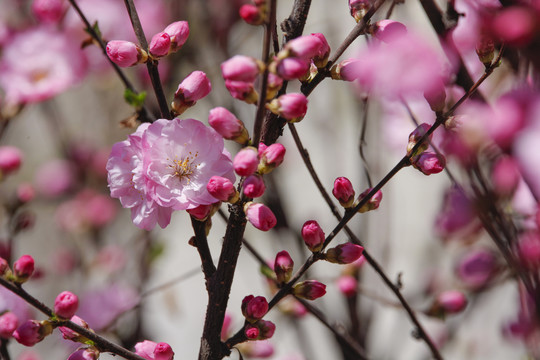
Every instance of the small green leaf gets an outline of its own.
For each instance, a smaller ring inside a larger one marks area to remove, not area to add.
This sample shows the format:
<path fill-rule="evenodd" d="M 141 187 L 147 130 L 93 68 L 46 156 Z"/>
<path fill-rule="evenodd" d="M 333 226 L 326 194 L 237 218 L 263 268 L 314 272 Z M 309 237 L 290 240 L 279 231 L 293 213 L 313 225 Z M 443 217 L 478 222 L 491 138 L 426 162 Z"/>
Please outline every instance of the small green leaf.
<path fill-rule="evenodd" d="M 127 103 L 137 109 L 141 109 L 143 105 L 146 98 L 147 93 L 145 91 L 138 93 L 136 93 L 129 89 L 126 89 L 124 93 L 124 98 Z"/>

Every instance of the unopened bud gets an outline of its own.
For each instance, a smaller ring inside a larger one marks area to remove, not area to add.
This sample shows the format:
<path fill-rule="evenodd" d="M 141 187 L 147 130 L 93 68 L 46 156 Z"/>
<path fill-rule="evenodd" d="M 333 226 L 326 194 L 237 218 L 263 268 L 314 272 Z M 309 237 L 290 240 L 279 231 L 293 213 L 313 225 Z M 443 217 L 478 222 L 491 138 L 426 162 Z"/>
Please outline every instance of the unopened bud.
<path fill-rule="evenodd" d="M 250 175 L 244 180 L 243 185 L 243 191 L 244 195 L 250 198 L 256 198 L 261 196 L 265 193 L 266 187 L 263 178 L 259 175 Z"/>
<path fill-rule="evenodd" d="M 432 126 L 426 123 L 421 123 L 423 124 L 418 125 L 414 131 L 410 133 L 407 148 L 407 156 L 415 156 L 423 152 L 428 149 L 429 144 L 428 143 L 432 138 L 432 134 L 428 137 L 423 142 L 413 154 L 412 152 L 413 148 L 428 131 Z"/>
<path fill-rule="evenodd" d="M 121 67 L 129 67 L 133 66 L 137 64 L 146 62 L 148 58 L 148 54 L 142 49 L 137 45 L 131 42 L 127 41 L 117 40 L 107 42 L 106 51 L 109 58 L 116 64 Z"/>
<path fill-rule="evenodd" d="M 247 23 L 251 25 L 260 25 L 264 24 L 265 20 L 265 13 L 262 8 L 251 4 L 245 4 L 240 8 L 239 13 L 241 18 Z"/>
<path fill-rule="evenodd" d="M 314 300 L 321 297 L 326 294 L 326 285 L 315 280 L 307 280 L 297 284 L 293 287 L 292 292 L 295 296 L 308 300 Z"/>
<path fill-rule="evenodd" d="M 171 43 L 170 52 L 175 52 L 179 50 L 187 40 L 189 33 L 189 24 L 185 21 L 179 21 L 172 23 L 165 28 L 163 32 L 167 33 L 169 35 Z"/>
<path fill-rule="evenodd" d="M 270 172 L 275 168 L 279 166 L 283 161 L 286 151 L 285 147 L 281 144 L 277 143 L 267 146 L 261 142 L 259 145 L 259 150 L 260 162 L 258 165 L 258 172 L 262 174 L 266 174 Z"/>
<path fill-rule="evenodd" d="M 244 205 L 244 211 L 248 220 L 252 225 L 258 229 L 263 231 L 267 231 L 273 228 L 277 224 L 277 220 L 275 216 L 271 210 L 266 206 L 262 204 L 258 203 L 249 202 Z"/>
<path fill-rule="evenodd" d="M 346 243 L 337 246 L 326 251 L 324 259 L 330 262 L 340 264 L 348 264 L 353 262 L 360 258 L 362 254 L 364 248 L 362 246 L 350 243 Z"/>
<path fill-rule="evenodd" d="M 207 185 L 207 190 L 212 196 L 221 201 L 234 203 L 239 199 L 239 195 L 234 186 L 231 180 L 220 176 L 213 176 L 209 181 Z"/>
<path fill-rule="evenodd" d="M 427 312 L 428 315 L 443 318 L 449 314 L 454 314 L 462 312 L 466 308 L 467 304 L 467 300 L 465 296 L 462 292 L 454 290 L 449 290 L 451 291 L 446 291 L 438 295 L 431 307 Z"/>
<path fill-rule="evenodd" d="M 161 32 L 154 35 L 151 40 L 149 46 L 149 53 L 156 59 L 166 56 L 169 52 L 171 47 L 171 40 L 169 35 L 165 32 Z"/>
<path fill-rule="evenodd" d="M 427 151 L 415 157 L 413 157 L 411 162 L 414 167 L 422 172 L 423 174 L 428 175 L 439 173 L 444 170 L 446 163 L 446 159 L 443 154 L 439 154 L 432 152 Z"/>
<path fill-rule="evenodd" d="M 291 257 L 288 252 L 284 250 L 284 251 L 279 252 L 276 256 L 274 264 L 274 270 L 276 275 L 276 279 L 279 284 L 283 284 L 289 281 L 292 276 L 292 274 L 294 263 Z"/>
<path fill-rule="evenodd" d="M 13 269 L 14 281 L 21 284 L 27 281 L 32 275 L 34 271 L 34 265 L 35 267 L 34 259 L 29 255 L 22 255 L 13 265 Z"/>
<path fill-rule="evenodd" d="M 71 319 L 74 315 L 78 308 L 79 300 L 78 302 L 78 297 L 74 294 L 68 291 L 64 291 L 57 296 L 55 300 L 54 311 L 56 315 L 62 318 Z"/>
<path fill-rule="evenodd" d="M 190 74 L 180 83 L 178 88 L 174 95 L 174 99 L 171 106 L 177 115 L 181 114 L 190 107 L 195 105 L 197 101 L 207 96 L 212 89 L 211 84 L 205 73 L 201 71 L 195 71 Z"/>
<path fill-rule="evenodd" d="M 301 121 L 307 112 L 307 108 L 308 100 L 304 94 L 298 93 L 289 93 L 283 95 L 266 105 L 266 106 L 271 112 L 284 118 L 290 122 L 297 122 Z"/>
<path fill-rule="evenodd" d="M 22 345 L 30 347 L 33 346 L 44 339 L 44 338 L 52 333 L 53 329 L 52 325 L 47 321 L 28 320 L 20 326 L 13 333 L 13 338 Z"/>
<path fill-rule="evenodd" d="M 222 75 L 225 80 L 249 82 L 254 82 L 257 77 L 264 69 L 264 64 L 260 61 L 252 57 L 241 55 L 236 55 L 221 64 Z"/>
<path fill-rule="evenodd" d="M 5 339 L 9 339 L 17 328 L 18 324 L 18 320 L 17 316 L 13 313 L 9 311 L 8 311 L 0 315 L 0 338 Z"/>
<path fill-rule="evenodd" d="M 334 186 L 332 192 L 334 196 L 340 203 L 344 208 L 349 208 L 353 206 L 354 200 L 355 192 L 352 184 L 348 178 L 344 177 L 337 177 L 334 182 Z"/>
<path fill-rule="evenodd" d="M 325 235 L 322 229 L 318 223 L 314 220 L 310 220 L 305 222 L 302 228 L 301 233 L 303 239 L 308 248 L 313 252 L 317 252 L 317 251 L 321 250 L 325 240 Z"/>
<path fill-rule="evenodd" d="M 245 144 L 249 140 L 249 136 L 243 122 L 237 118 L 237 117 L 224 107 L 216 107 L 210 111 L 208 120 L 211 127 L 219 133 L 223 138 L 234 141 L 240 144 Z"/>
<path fill-rule="evenodd" d="M 22 155 L 21 151 L 17 148 L 13 146 L 0 146 L 0 174 L 2 177 L 16 171 L 20 168 L 22 161 Z"/>
<path fill-rule="evenodd" d="M 253 147 L 246 147 L 239 151 L 236 155 L 233 160 L 233 167 L 236 173 L 241 176 L 248 176 L 256 172 L 259 164 L 258 151 Z"/>
<path fill-rule="evenodd" d="M 375 210 L 379 207 L 380 203 L 382 200 L 382 193 L 379 189 L 358 211 L 359 213 L 363 213 L 368 211 Z M 360 201 L 371 192 L 372 188 L 367 188 L 363 193 L 359 195 L 358 200 L 359 201 Z"/>
<path fill-rule="evenodd" d="M 249 104 L 253 104 L 257 103 L 258 99 L 258 94 L 255 90 L 252 82 L 238 81 L 226 80 L 225 85 L 227 89 L 233 98 L 243 101 Z"/>
<path fill-rule="evenodd" d="M 241 307 L 242 313 L 248 322 L 253 323 L 261 319 L 268 311 L 268 304 L 267 300 L 263 296 L 259 296 L 255 297 L 252 295 L 248 295 L 243 299 Z"/>

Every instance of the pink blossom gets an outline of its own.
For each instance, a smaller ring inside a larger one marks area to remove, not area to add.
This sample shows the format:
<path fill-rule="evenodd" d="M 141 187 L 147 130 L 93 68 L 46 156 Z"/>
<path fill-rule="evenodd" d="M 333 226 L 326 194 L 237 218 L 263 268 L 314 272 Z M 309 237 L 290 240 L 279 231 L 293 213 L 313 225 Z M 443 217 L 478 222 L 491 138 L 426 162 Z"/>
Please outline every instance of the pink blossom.
<path fill-rule="evenodd" d="M 228 201 L 235 197 L 236 197 L 236 190 L 233 183 L 230 179 L 219 176 L 214 176 L 210 178 L 210 179 L 207 185 L 207 189 L 210 194 L 218 200 L 223 201 Z"/>
<path fill-rule="evenodd" d="M 240 8 L 239 13 L 241 18 L 247 23 L 251 25 L 259 25 L 263 24 L 265 19 L 264 18 L 261 12 L 257 6 L 250 4 L 245 4 Z"/>
<path fill-rule="evenodd" d="M 302 58 L 285 58 L 277 61 L 275 65 L 275 73 L 281 78 L 285 80 L 290 80 L 303 78 L 308 73 L 310 68 L 310 61 Z"/>
<path fill-rule="evenodd" d="M 344 243 L 346 244 L 341 244 L 333 248 L 327 250 L 325 254 L 325 260 L 333 263 L 342 264 L 348 264 L 353 262 L 360 258 L 364 249 L 362 246 L 350 243 Z"/>
<path fill-rule="evenodd" d="M 205 73 L 201 71 L 194 71 L 185 78 L 179 85 L 177 90 L 176 90 L 172 104 L 172 108 L 179 114 L 183 113 L 188 108 L 194 105 L 199 100 L 207 96 L 211 90 L 211 84 Z"/>
<path fill-rule="evenodd" d="M 62 0 L 34 0 L 31 7 L 32 11 L 38 20 L 43 22 L 52 23 L 56 23 L 60 21 L 65 12 L 64 1 Z"/>
<path fill-rule="evenodd" d="M 462 292 L 454 290 L 449 290 L 451 291 L 446 291 L 438 295 L 436 300 L 436 304 L 441 307 L 444 312 L 452 314 L 454 313 L 458 313 L 464 310 L 467 304 L 467 300 L 465 296 Z"/>
<path fill-rule="evenodd" d="M 0 338 L 7 339 L 11 337 L 13 333 L 17 328 L 18 324 L 18 320 L 17 316 L 13 313 L 9 311 L 0 316 Z"/>
<path fill-rule="evenodd" d="M 303 239 L 305 243 L 311 251 L 315 252 L 321 249 L 325 239 L 325 235 L 322 229 L 318 223 L 314 220 L 306 221 L 302 227 L 301 234 Z"/>
<path fill-rule="evenodd" d="M 212 176 L 222 176 L 234 182 L 233 168 L 229 153 L 224 147 L 223 138 L 211 128 L 206 126 L 198 120 L 190 119 L 181 120 L 177 118 L 171 121 L 160 119 L 151 124 L 143 134 L 142 142 L 144 150 L 143 169 L 141 176 L 145 177 L 145 192 L 160 206 L 181 210 L 191 209 L 201 205 L 207 205 L 215 203 L 216 199 L 208 192 L 206 186 Z"/>
<path fill-rule="evenodd" d="M 358 280 L 357 282 L 356 278 L 350 275 L 345 275 L 338 278 L 337 283 L 338 288 L 346 297 L 350 297 L 356 294 L 357 292 Z"/>
<path fill-rule="evenodd" d="M 171 52 L 175 52 L 179 50 L 184 44 L 186 42 L 190 32 L 189 30 L 189 26 L 187 21 L 177 21 L 172 23 L 165 28 L 163 32 L 167 33 L 170 36 L 171 48 L 170 47 Z"/>
<path fill-rule="evenodd" d="M 73 42 L 64 34 L 50 27 L 37 27 L 14 34 L 3 48 L 0 64 L 0 85 L 5 91 L 5 101 L 11 104 L 40 102 L 53 97 L 67 90 L 82 80 L 86 70 L 86 62 L 78 43 Z"/>
<path fill-rule="evenodd" d="M 352 184 L 348 178 L 344 177 L 339 177 L 335 179 L 333 188 L 332 192 L 334 196 L 340 203 L 343 207 L 348 208 L 352 206 L 354 201 L 355 192 Z"/>
<path fill-rule="evenodd" d="M 111 222 L 116 217 L 117 209 L 115 202 L 110 197 L 98 193 L 91 189 L 84 189 L 77 194 L 74 198 L 63 203 L 58 208 L 55 215 L 57 221 L 61 228 L 68 231 L 79 231 L 88 227 L 99 228 L 104 226 Z"/>
<path fill-rule="evenodd" d="M 172 211 L 169 207 L 162 207 L 155 202 L 147 191 L 147 178 L 143 173 L 143 159 L 142 136 L 150 124 L 141 124 L 135 133 L 129 136 L 127 140 L 114 144 L 106 167 L 108 172 L 108 181 L 112 198 L 119 198 L 123 207 L 131 209 L 131 218 L 135 225 L 143 229 L 150 230 L 154 228 L 157 222 L 163 228 L 169 224 Z"/>
<path fill-rule="evenodd" d="M 446 164 L 446 160 L 444 155 L 435 153 L 434 152 L 426 151 L 412 159 L 412 165 L 426 175 L 437 174 L 444 170 Z"/>
<path fill-rule="evenodd" d="M 264 231 L 268 231 L 273 228 L 277 224 L 277 220 L 275 216 L 271 210 L 266 206 L 262 204 L 258 203 L 248 202 L 244 207 L 244 211 L 249 222 L 255 227 L 260 230 Z"/>
<path fill-rule="evenodd" d="M 298 122 L 302 120 L 306 113 L 307 109 L 308 100 L 304 94 L 298 93 L 290 93 L 279 96 L 276 100 L 275 98 L 271 103 L 267 104 L 267 108 L 274 113 L 284 118 L 290 122 Z"/>
<path fill-rule="evenodd" d="M 245 143 L 249 138 L 248 132 L 244 125 L 244 123 L 228 110 L 223 107 L 217 107 L 211 110 L 210 110 L 208 119 L 210 126 L 226 139 L 235 141 L 241 144 Z"/>
<path fill-rule="evenodd" d="M 286 151 L 286 148 L 282 144 L 276 143 L 267 146 L 261 142 L 259 145 L 259 150 L 260 162 L 258 168 L 259 173 L 264 174 L 271 172 L 275 168 L 277 167 L 283 162 Z"/>
<path fill-rule="evenodd" d="M 78 297 L 74 294 L 68 291 L 64 291 L 59 294 L 56 298 L 55 302 L 54 309 L 55 314 L 62 318 L 66 318 L 68 319 L 72 318 L 76 311 L 77 311 L 79 302 Z"/>
<path fill-rule="evenodd" d="M 497 260 L 495 256 L 491 251 L 485 250 L 474 250 L 471 252 L 466 254 L 460 260 L 457 266 L 456 272 L 461 281 L 470 288 L 477 289 L 481 288 L 487 284 L 494 276 L 497 272 L 498 268 Z"/>
<path fill-rule="evenodd" d="M 237 81 L 250 82 L 254 82 L 257 77 L 261 71 L 262 65 L 254 58 L 248 56 L 240 55 L 236 55 L 221 64 L 222 75 L 225 80 Z"/>
<path fill-rule="evenodd" d="M 274 270 L 276 275 L 276 279 L 279 284 L 285 283 L 289 281 L 292 275 L 294 263 L 291 257 L 287 251 L 284 250 L 276 254 L 274 265 Z"/>
<path fill-rule="evenodd" d="M 252 295 L 247 295 L 242 301 L 241 307 L 242 313 L 248 322 L 253 323 L 262 318 L 268 311 L 268 303 L 266 299 L 262 296 L 258 296 L 256 297 Z"/>
<path fill-rule="evenodd" d="M 169 344 L 163 342 L 157 343 L 147 340 L 142 341 L 144 342 L 140 342 L 135 345 L 135 353 L 140 356 L 147 360 L 172 360 L 174 357 L 174 353 L 172 349 Z"/>
<path fill-rule="evenodd" d="M 250 175 L 244 180 L 243 185 L 243 191 L 244 195 L 250 198 L 256 198 L 261 196 L 265 193 L 266 187 L 263 178 L 259 175 Z"/>
<path fill-rule="evenodd" d="M 34 272 L 35 266 L 34 259 L 29 255 L 22 255 L 19 259 L 14 262 L 13 267 L 13 273 L 16 278 L 15 282 L 21 283 L 25 282 L 31 277 Z"/>
<path fill-rule="evenodd" d="M 373 42 L 358 55 L 359 62 L 355 64 L 356 76 L 362 88 L 378 96 L 390 98 L 398 98 L 415 93 L 431 93 L 440 83 L 444 83 L 448 75 L 443 73 L 444 65 L 438 53 L 422 38 L 409 32 L 400 36 L 389 44 Z"/>
<path fill-rule="evenodd" d="M 239 81 L 226 80 L 225 85 L 227 89 L 233 98 L 244 101 L 249 104 L 253 104 L 257 102 L 258 98 L 258 93 L 254 90 L 253 83 L 249 82 Z"/>
<path fill-rule="evenodd" d="M 66 160 L 57 159 L 47 162 L 38 168 L 35 178 L 36 187 L 40 194 L 49 197 L 56 197 L 62 195 L 73 187 L 75 179 L 75 170 L 72 164 Z"/>
<path fill-rule="evenodd" d="M 307 300 L 314 300 L 325 295 L 326 293 L 326 285 L 315 280 L 306 280 L 299 283 L 294 286 L 292 291 L 294 295 Z"/>
<path fill-rule="evenodd" d="M 20 168 L 22 161 L 22 154 L 20 150 L 16 147 L 12 146 L 0 146 L 0 171 L 2 176 L 5 176 L 16 171 Z"/>
<path fill-rule="evenodd" d="M 171 40 L 169 34 L 165 32 L 161 32 L 154 35 L 151 40 L 149 46 L 149 51 L 151 55 L 157 58 L 163 57 L 168 54 L 171 47 Z"/>
<path fill-rule="evenodd" d="M 257 170 L 259 162 L 258 153 L 256 148 L 250 147 L 246 147 L 238 152 L 234 158 L 233 162 L 233 166 L 236 173 L 241 176 L 248 176 L 252 174 Z"/>

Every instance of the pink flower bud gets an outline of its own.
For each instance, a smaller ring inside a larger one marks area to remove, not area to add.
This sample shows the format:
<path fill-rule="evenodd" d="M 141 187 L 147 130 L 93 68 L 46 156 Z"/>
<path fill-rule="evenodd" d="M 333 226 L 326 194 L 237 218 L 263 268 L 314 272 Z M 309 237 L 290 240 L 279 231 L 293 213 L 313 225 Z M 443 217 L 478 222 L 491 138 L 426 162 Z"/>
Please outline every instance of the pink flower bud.
<path fill-rule="evenodd" d="M 434 80 L 429 89 L 425 90 L 423 94 L 426 100 L 430 106 L 431 110 L 435 112 L 442 112 L 446 105 L 446 91 L 444 83 L 439 79 Z"/>
<path fill-rule="evenodd" d="M 522 6 L 511 6 L 505 8 L 494 15 L 491 25 L 491 30 L 495 36 L 501 40 L 501 41 L 510 45 L 520 47 L 529 44 L 533 38 L 537 29 L 537 20 L 535 12 L 529 8 Z"/>
<path fill-rule="evenodd" d="M 440 294 L 439 295 L 436 300 L 436 303 L 445 314 L 453 314 L 458 313 L 464 310 L 467 304 L 467 300 L 464 294 L 460 291 L 450 290 L 451 291 L 446 291 Z"/>
<path fill-rule="evenodd" d="M 188 108 L 195 105 L 197 101 L 207 96 L 211 90 L 211 84 L 205 73 L 201 71 L 195 71 L 190 74 L 180 83 L 176 92 L 171 106 L 178 115 L 183 113 Z"/>
<path fill-rule="evenodd" d="M 174 357 L 174 353 L 170 345 L 169 344 L 164 342 L 159 342 L 156 346 L 154 350 L 154 359 L 157 360 L 172 360 Z"/>
<path fill-rule="evenodd" d="M 307 112 L 307 108 L 308 100 L 304 94 L 298 93 L 289 93 L 281 96 L 270 103 L 266 105 L 269 110 L 274 113 L 284 118 L 290 122 L 297 122 L 301 121 Z"/>
<path fill-rule="evenodd" d="M 314 220 L 310 220 L 305 222 L 302 228 L 301 233 L 303 239 L 308 248 L 313 252 L 319 251 L 322 247 L 324 243 L 325 239 L 325 235 L 322 229 L 318 223 Z"/>
<path fill-rule="evenodd" d="M 44 337 L 52 333 L 53 327 L 49 322 L 45 321 L 40 322 L 36 320 L 28 320 L 20 326 L 13 333 L 13 337 L 16 341 L 25 346 L 33 346 L 44 339 Z"/>
<path fill-rule="evenodd" d="M 227 89 L 233 98 L 243 101 L 249 104 L 255 104 L 258 99 L 258 94 L 253 87 L 253 83 L 249 82 L 239 81 L 226 80 L 225 85 Z"/>
<path fill-rule="evenodd" d="M 234 158 L 233 162 L 233 166 L 236 173 L 241 176 L 248 176 L 252 174 L 257 170 L 259 162 L 258 156 L 257 149 L 250 147 L 246 147 L 238 152 Z"/>
<path fill-rule="evenodd" d="M 283 284 L 289 281 L 292 275 L 294 263 L 291 257 L 288 252 L 284 250 L 278 253 L 277 253 L 274 264 L 274 269 L 276 276 L 277 281 L 279 284 Z"/>
<path fill-rule="evenodd" d="M 16 283 L 24 283 L 30 278 L 34 271 L 34 259 L 29 255 L 22 255 L 13 265 L 13 271 L 15 278 Z"/>
<path fill-rule="evenodd" d="M 68 291 L 61 292 L 56 298 L 54 307 L 54 311 L 56 315 L 62 318 L 71 319 L 74 315 L 78 308 L 79 300 L 78 302 L 78 297 L 74 294 Z"/>
<path fill-rule="evenodd" d="M 18 148 L 11 146 L 0 146 L 0 170 L 2 177 L 16 171 L 20 168 L 22 160 L 22 154 Z"/>
<path fill-rule="evenodd" d="M 65 9 L 63 0 L 33 0 L 31 8 L 33 13 L 39 21 L 49 23 L 58 23 L 64 15 Z"/>
<path fill-rule="evenodd" d="M 251 4 L 244 4 L 239 10 L 240 17 L 247 23 L 251 25 L 259 25 L 263 24 L 265 20 L 264 15 L 259 7 Z"/>
<path fill-rule="evenodd" d="M 64 339 L 83 343 L 87 341 L 88 339 L 67 327 L 59 327 L 60 332 L 61 332 Z M 75 315 L 69 320 L 72 322 L 86 329 L 90 329 L 89 325 L 82 319 Z"/>
<path fill-rule="evenodd" d="M 268 339 L 272 337 L 275 331 L 275 325 L 273 322 L 264 320 L 259 320 L 256 324 L 260 331 L 258 339 L 263 340 Z"/>
<path fill-rule="evenodd" d="M 106 51 L 109 58 L 116 64 L 121 67 L 128 67 L 133 66 L 137 64 L 146 62 L 148 56 L 146 52 L 137 45 L 131 42 L 127 41 L 117 40 L 107 42 Z"/>
<path fill-rule="evenodd" d="M 299 58 L 286 58 L 278 60 L 273 64 L 271 68 L 274 69 L 275 67 L 275 72 L 277 75 L 285 80 L 303 79 L 309 74 L 310 66 L 310 61 L 305 59 Z"/>
<path fill-rule="evenodd" d="M 99 359 L 99 352 L 97 349 L 93 348 L 89 347 L 91 348 L 82 348 L 77 350 L 70 355 L 67 360 L 95 360 Z"/>
<path fill-rule="evenodd" d="M 244 125 L 244 123 L 228 110 L 223 107 L 216 107 L 210 111 L 208 120 L 211 127 L 219 133 L 223 138 L 234 141 L 241 144 L 245 144 L 249 138 L 248 132 Z"/>
<path fill-rule="evenodd" d="M 245 334 L 248 340 L 254 340 L 258 339 L 260 331 L 259 330 L 256 326 L 249 324 L 245 326 Z"/>
<path fill-rule="evenodd" d="M 248 295 L 243 299 L 241 307 L 242 313 L 248 322 L 253 323 L 262 318 L 268 311 L 268 302 L 263 296 L 259 296 L 255 297 L 252 295 Z"/>
<path fill-rule="evenodd" d="M 18 324 L 18 320 L 17 316 L 13 313 L 9 311 L 1 315 L 0 316 L 0 338 L 7 339 L 9 339 L 17 328 Z"/>
<path fill-rule="evenodd" d="M 17 198 L 22 204 L 29 202 L 34 199 L 35 195 L 35 190 L 32 184 L 28 183 L 21 183 L 17 188 L 16 193 L 17 191 Z"/>
<path fill-rule="evenodd" d="M 493 277 L 497 272 L 498 265 L 497 260 L 493 253 L 491 251 L 483 250 L 477 250 L 467 254 L 460 260 L 456 270 L 458 276 L 464 284 L 471 288 L 476 289 L 484 287 Z"/>
<path fill-rule="evenodd" d="M 254 82 L 257 77 L 264 67 L 264 65 L 254 58 L 252 57 L 241 55 L 236 55 L 221 64 L 222 75 L 225 80 L 248 82 Z"/>
<path fill-rule="evenodd" d="M 171 40 L 169 35 L 165 32 L 161 32 L 154 35 L 151 40 L 149 46 L 149 53 L 155 58 L 160 58 L 168 54 L 171 47 Z"/>
<path fill-rule="evenodd" d="M 488 36 L 482 34 L 478 40 L 476 46 L 476 52 L 480 61 L 486 66 L 490 65 L 494 58 L 495 44 L 492 38 Z"/>
<path fill-rule="evenodd" d="M 345 243 L 337 246 L 328 250 L 325 254 L 325 260 L 333 263 L 342 264 L 348 264 L 353 262 L 360 258 L 362 254 L 364 248 L 362 246 L 350 243 Z"/>
<path fill-rule="evenodd" d="M 304 35 L 291 40 L 285 44 L 284 49 L 288 51 L 291 56 L 307 60 L 310 60 L 317 56 L 322 55 L 325 51 L 329 51 L 328 44 L 323 43 L 323 40 L 318 36 L 308 35 Z"/>
<path fill-rule="evenodd" d="M 326 292 L 326 285 L 315 280 L 306 280 L 295 285 L 292 290 L 293 294 L 298 297 L 308 300 L 314 300 L 323 296 Z"/>
<path fill-rule="evenodd" d="M 389 43 L 402 36 L 407 33 L 407 29 L 405 25 L 399 22 L 393 20 L 385 19 L 386 20 L 381 20 L 375 23 L 373 31 L 373 35 L 378 39 L 384 42 Z"/>
<path fill-rule="evenodd" d="M 244 195 L 250 198 L 255 198 L 259 197 L 263 195 L 266 189 L 264 181 L 261 175 L 250 175 L 244 180 L 243 185 L 243 191 Z"/>
<path fill-rule="evenodd" d="M 266 174 L 270 172 L 275 168 L 279 166 L 283 161 L 286 151 L 285 147 L 281 144 L 275 143 L 269 146 L 264 146 L 263 150 L 259 144 L 260 162 L 258 166 L 258 172 L 262 174 Z"/>
<path fill-rule="evenodd" d="M 382 192 L 379 190 L 358 210 L 359 213 L 363 213 L 369 211 L 378 209 L 379 206 L 383 196 Z M 360 201 L 371 192 L 372 188 L 367 188 L 363 193 L 359 195 L 358 199 Z"/>
<path fill-rule="evenodd" d="M 238 194 L 231 180 L 220 176 L 212 176 L 207 185 L 207 190 L 212 196 L 221 201 L 229 202 L 233 200 L 238 200 Z"/>
<path fill-rule="evenodd" d="M 271 72 L 268 73 L 267 90 L 267 94 L 266 99 L 269 101 L 275 97 L 281 88 L 283 84 L 283 79 L 277 75 Z"/>
<path fill-rule="evenodd" d="M 0 258 L 0 276 L 2 276 L 6 273 L 9 268 L 9 264 L 8 264 L 7 260 L 1 257 Z"/>
<path fill-rule="evenodd" d="M 179 50 L 184 44 L 186 42 L 190 32 L 189 30 L 189 26 L 187 21 L 178 21 L 172 23 L 165 28 L 163 32 L 167 33 L 169 35 L 171 43 L 170 51 L 175 52 Z"/>
<path fill-rule="evenodd" d="M 348 208 L 352 207 L 354 200 L 355 192 L 352 184 L 348 178 L 344 177 L 337 177 L 334 182 L 334 186 L 332 192 L 334 196 L 340 203 L 343 207 Z"/>
<path fill-rule="evenodd" d="M 332 66 L 331 71 L 331 78 L 337 80 L 342 80 L 352 82 L 358 78 L 358 68 L 360 61 L 357 59 L 347 59 L 342 61 L 336 65 Z"/>
<path fill-rule="evenodd" d="M 412 150 L 414 147 L 420 140 L 428 131 L 431 127 L 431 125 L 426 123 L 422 123 L 410 134 L 407 147 L 407 153 L 409 156 L 413 155 Z M 422 145 L 418 147 L 414 154 L 415 155 L 419 154 L 427 150 L 428 146 L 428 141 L 431 141 L 433 134 L 430 134 L 422 144 Z"/>
<path fill-rule="evenodd" d="M 420 170 L 423 174 L 428 175 L 439 173 L 444 170 L 446 164 L 446 160 L 444 155 L 426 151 L 412 159 L 412 164 L 416 169 Z"/>
<path fill-rule="evenodd" d="M 517 188 L 521 177 L 518 165 L 516 161 L 512 158 L 507 156 L 500 159 L 496 162 L 492 170 L 491 176 L 493 185 L 495 192 L 500 195 L 507 196 L 513 194 Z"/>
<path fill-rule="evenodd" d="M 277 221 L 276 217 L 270 209 L 266 206 L 262 204 L 258 203 L 249 202 L 244 205 L 244 211 L 248 220 L 253 226 L 262 231 L 267 231 L 271 229 L 276 225 Z"/>
<path fill-rule="evenodd" d="M 317 68 L 322 68 L 326 66 L 327 64 L 331 49 L 325 37 L 322 33 L 313 33 L 310 35 L 316 37 L 321 41 L 321 45 L 317 54 L 313 59 L 313 61 Z"/>
<path fill-rule="evenodd" d="M 357 293 L 357 290 L 358 282 L 355 277 L 354 277 L 350 275 L 346 275 L 338 278 L 337 283 L 338 288 L 340 292 L 344 294 L 347 297 L 351 297 Z"/>

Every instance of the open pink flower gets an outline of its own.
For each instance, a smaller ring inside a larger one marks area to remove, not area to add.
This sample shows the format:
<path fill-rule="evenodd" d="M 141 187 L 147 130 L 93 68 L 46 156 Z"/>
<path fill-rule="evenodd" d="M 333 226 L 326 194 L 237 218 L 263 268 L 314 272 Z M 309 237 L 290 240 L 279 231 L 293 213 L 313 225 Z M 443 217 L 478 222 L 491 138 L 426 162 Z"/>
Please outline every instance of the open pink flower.
<path fill-rule="evenodd" d="M 2 57 L 0 61 L 0 87 L 4 89 L 6 95 L 5 99 L 7 103 L 30 103 L 43 101 L 55 96 L 68 89 L 81 80 L 85 73 L 86 67 L 86 61 L 78 43 L 73 42 L 63 34 L 49 27 L 37 27 L 32 29 L 23 31 L 13 35 L 3 48 Z"/>
<path fill-rule="evenodd" d="M 141 138 L 144 131 L 148 128 L 149 124 L 141 124 L 135 133 L 129 136 L 127 140 L 117 143 L 113 146 L 110 158 L 107 164 L 108 176 L 108 181 L 112 197 L 119 198 L 123 207 L 131 209 L 131 217 L 135 225 L 143 229 L 150 230 L 158 223 L 163 228 L 169 224 L 172 211 L 172 209 L 159 206 L 150 196 L 146 191 L 146 178 L 142 173 L 143 168 Z"/>
<path fill-rule="evenodd" d="M 224 147 L 223 138 L 215 131 L 198 120 L 190 119 L 181 120 L 175 119 L 171 121 L 160 119 L 149 126 L 142 138 L 144 157 L 144 164 L 143 168 L 146 179 L 146 191 L 157 204 L 177 210 L 184 210 L 215 203 L 216 199 L 207 191 L 207 184 L 212 176 L 222 176 L 234 182 L 235 179 L 230 155 Z"/>

